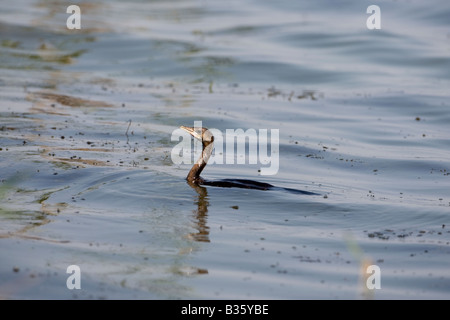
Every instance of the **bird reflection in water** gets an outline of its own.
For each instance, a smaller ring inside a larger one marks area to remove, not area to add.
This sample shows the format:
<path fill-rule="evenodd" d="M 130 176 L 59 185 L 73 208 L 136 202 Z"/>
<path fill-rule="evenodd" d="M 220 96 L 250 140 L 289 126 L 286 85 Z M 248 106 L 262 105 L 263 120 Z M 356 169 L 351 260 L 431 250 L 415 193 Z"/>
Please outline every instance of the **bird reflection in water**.
<path fill-rule="evenodd" d="M 207 189 L 195 183 L 188 181 L 188 184 L 197 192 L 198 196 L 194 203 L 197 204 L 197 209 L 192 212 L 196 215 L 194 217 L 196 221 L 196 226 L 197 232 L 189 234 L 192 239 L 199 242 L 210 242 L 209 235 L 209 228 L 207 225 L 208 209 L 209 203 L 208 198 Z"/>

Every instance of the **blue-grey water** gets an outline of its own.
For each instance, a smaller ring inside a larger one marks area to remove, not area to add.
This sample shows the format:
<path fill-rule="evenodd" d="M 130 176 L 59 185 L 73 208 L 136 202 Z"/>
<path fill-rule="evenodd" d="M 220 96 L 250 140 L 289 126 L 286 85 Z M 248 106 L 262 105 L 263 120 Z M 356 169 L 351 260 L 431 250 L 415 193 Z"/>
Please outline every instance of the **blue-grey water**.
<path fill-rule="evenodd" d="M 68 1 L 1 0 L 0 19 L 0 299 L 450 299 L 450 4 L 446 1 L 377 1 L 381 11 L 381 29 L 369 30 L 366 25 L 368 1 L 241 1 Z M 210 180 L 229 178 L 251 179 L 279 186 L 315 192 L 318 196 L 302 195 L 281 191 L 189 186 L 184 179 L 191 165 L 172 163 L 171 152 L 177 142 L 170 139 L 173 131 L 182 125 L 189 126 L 200 120 L 204 126 L 219 129 L 279 129 L 279 169 L 277 175 L 260 175 L 260 164 L 210 164 L 201 175 Z M 66 28 L 67 6 L 78 3 L 81 9 L 81 30 Z M 70 264 L 80 266 L 82 288 L 70 290 L 66 284 Z M 379 289 L 368 289 L 367 280 L 373 275 L 369 284 L 380 284 Z M 374 274 L 367 272 L 370 265 L 379 266 Z"/>

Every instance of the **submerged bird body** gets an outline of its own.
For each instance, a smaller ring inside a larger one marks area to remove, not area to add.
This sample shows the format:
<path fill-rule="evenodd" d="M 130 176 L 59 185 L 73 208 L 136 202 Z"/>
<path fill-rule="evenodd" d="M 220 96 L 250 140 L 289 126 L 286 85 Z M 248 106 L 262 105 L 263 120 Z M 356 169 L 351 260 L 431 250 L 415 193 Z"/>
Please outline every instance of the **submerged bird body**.
<path fill-rule="evenodd" d="M 313 195 L 318 195 L 315 193 L 296 189 L 276 187 L 270 184 L 251 180 L 241 179 L 225 179 L 217 181 L 209 181 L 200 177 L 201 173 L 206 166 L 214 147 L 214 137 L 207 128 L 198 128 L 181 126 L 181 128 L 191 134 L 196 139 L 200 140 L 202 143 L 202 154 L 190 170 L 186 179 L 190 184 L 205 185 L 228 188 L 240 188 L 262 190 L 282 190 L 300 194 Z"/>

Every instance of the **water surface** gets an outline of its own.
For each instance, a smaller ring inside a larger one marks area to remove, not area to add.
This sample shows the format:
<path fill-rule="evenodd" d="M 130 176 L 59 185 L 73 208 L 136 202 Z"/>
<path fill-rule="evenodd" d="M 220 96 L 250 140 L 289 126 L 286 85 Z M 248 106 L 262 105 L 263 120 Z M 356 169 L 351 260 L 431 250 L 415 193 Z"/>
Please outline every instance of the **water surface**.
<path fill-rule="evenodd" d="M 66 29 L 66 3 L 25 0 L 4 5 L 0 14 L 0 298 L 14 299 L 450 299 L 450 177 L 449 125 L 450 43 L 450 7 L 445 0 L 431 3 L 415 1 L 380 1 L 382 30 L 366 29 L 368 1 L 271 2 L 267 1 L 127 1 L 81 2 L 82 30 Z M 285 192 L 189 186 L 184 179 L 191 166 L 173 164 L 171 133 L 181 125 L 193 126 L 195 120 L 215 129 L 280 129 L 279 168 L 277 175 L 261 176 L 260 165 L 208 165 L 202 175 L 208 179 L 247 178 L 279 186 L 315 192 L 319 197 Z M 364 279 L 369 264 L 381 267 L 381 290 L 367 290 Z M 67 290 L 67 266 L 80 265 L 82 276 L 81 290 Z"/>

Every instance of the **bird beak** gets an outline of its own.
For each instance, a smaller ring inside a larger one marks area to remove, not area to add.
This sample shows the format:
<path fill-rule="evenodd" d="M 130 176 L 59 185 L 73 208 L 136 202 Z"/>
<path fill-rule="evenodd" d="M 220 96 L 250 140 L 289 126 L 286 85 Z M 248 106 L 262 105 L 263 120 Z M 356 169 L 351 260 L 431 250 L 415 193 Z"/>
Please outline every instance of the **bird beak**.
<path fill-rule="evenodd" d="M 180 126 L 180 128 L 186 131 L 192 135 L 195 138 L 201 141 L 202 140 L 201 127 L 199 132 L 195 130 L 197 128 L 192 127 Z"/>

